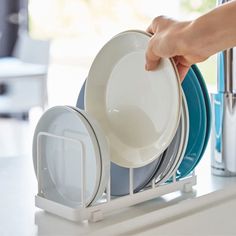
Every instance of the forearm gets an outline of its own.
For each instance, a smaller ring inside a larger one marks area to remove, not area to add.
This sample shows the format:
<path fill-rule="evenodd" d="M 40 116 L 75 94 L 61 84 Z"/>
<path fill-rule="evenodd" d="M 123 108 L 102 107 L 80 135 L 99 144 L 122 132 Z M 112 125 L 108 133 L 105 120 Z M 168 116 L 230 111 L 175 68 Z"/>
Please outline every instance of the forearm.
<path fill-rule="evenodd" d="M 211 11 L 203 15 L 192 22 L 186 30 L 187 37 L 186 38 L 186 44 L 190 50 L 197 50 L 199 54 L 203 55 L 208 57 L 224 49 L 236 46 L 236 1 L 232 1 L 224 4 L 222 6 L 218 7 Z"/>
<path fill-rule="evenodd" d="M 153 70 L 158 67 L 159 62 L 162 57 L 169 57 L 173 58 L 177 67 L 181 80 L 183 80 L 191 65 L 205 60 L 210 56 L 220 51 L 236 46 L 236 0 L 230 2 L 222 5 L 192 21 L 176 21 L 172 19 L 161 16 L 155 18 L 152 22 L 147 31 L 153 35 L 148 45 L 146 56 L 146 63 L 145 68 L 148 70 Z"/>

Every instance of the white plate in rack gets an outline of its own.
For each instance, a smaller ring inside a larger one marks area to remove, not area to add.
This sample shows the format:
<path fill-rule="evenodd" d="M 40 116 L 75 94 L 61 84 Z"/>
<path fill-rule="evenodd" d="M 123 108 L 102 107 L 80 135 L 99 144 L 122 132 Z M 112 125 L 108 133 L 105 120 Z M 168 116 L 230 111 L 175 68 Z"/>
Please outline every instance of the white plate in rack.
<path fill-rule="evenodd" d="M 105 138 L 99 130 L 95 122 L 84 113 L 66 106 L 58 106 L 49 109 L 43 114 L 36 127 L 33 142 L 33 160 L 36 174 L 40 169 L 40 174 L 38 178 L 42 192 L 46 198 L 66 205 L 72 207 L 79 207 L 82 203 L 82 194 L 83 184 L 85 184 L 84 199 L 84 205 L 87 206 L 95 202 L 100 198 L 104 191 L 108 181 L 110 168 L 109 151 L 108 145 Z M 40 141 L 40 152 L 37 152 L 37 142 Z"/>
<path fill-rule="evenodd" d="M 110 148 L 109 148 L 107 140 L 104 134 L 96 120 L 94 119 L 88 114 L 83 110 L 80 109 L 76 107 L 71 107 L 70 105 L 70 108 L 74 109 L 78 114 L 80 116 L 82 115 L 87 121 L 90 125 L 94 133 L 99 146 L 99 148 L 102 166 L 101 164 L 101 176 L 99 188 L 95 198 L 92 203 L 96 203 L 96 201 L 101 197 L 104 192 L 104 191 L 107 186 L 110 175 Z M 91 170 L 89 170 L 89 174 Z"/>
<path fill-rule="evenodd" d="M 181 87 L 174 63 L 169 59 L 162 59 L 158 68 L 154 71 L 149 72 L 145 70 L 145 52 L 150 39 L 150 35 L 144 32 L 138 31 L 127 31 L 117 35 L 107 42 L 94 59 L 89 72 L 86 84 L 85 93 L 85 110 L 95 118 L 99 123 L 108 139 L 111 150 L 111 160 L 118 165 L 130 168 L 135 168 L 145 166 L 158 158 L 171 142 L 176 132 L 179 122 L 181 110 Z"/>

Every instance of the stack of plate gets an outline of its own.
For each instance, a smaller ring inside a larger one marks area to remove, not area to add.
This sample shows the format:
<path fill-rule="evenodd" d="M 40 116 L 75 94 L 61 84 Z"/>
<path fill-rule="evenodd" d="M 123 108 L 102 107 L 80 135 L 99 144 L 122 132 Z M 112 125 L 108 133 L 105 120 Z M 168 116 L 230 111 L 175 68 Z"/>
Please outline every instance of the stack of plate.
<path fill-rule="evenodd" d="M 40 119 L 36 127 L 33 140 L 33 159 L 35 171 L 41 186 L 41 190 L 46 198 L 58 202 L 65 204 L 71 207 L 77 207 L 83 205 L 87 206 L 97 201 L 104 192 L 109 178 L 110 166 L 110 160 L 109 147 L 104 135 L 98 124 L 87 114 L 83 111 L 67 106 L 56 106 L 46 111 Z"/>
<path fill-rule="evenodd" d="M 162 59 L 157 70 L 150 72 L 144 71 L 145 53 L 150 35 L 141 31 L 127 31 L 117 35 L 107 42 L 94 59 L 87 78 L 81 90 L 77 103 L 77 108 L 65 106 L 54 107 L 45 112 L 39 121 L 35 131 L 33 143 L 33 156 L 35 171 L 41 186 L 41 190 L 47 198 L 74 207 L 83 204 L 87 206 L 96 202 L 104 192 L 110 176 L 111 193 L 114 197 L 129 194 L 130 190 L 129 181 L 130 168 L 133 168 L 133 191 L 138 192 L 149 186 L 153 179 L 158 184 L 170 181 L 173 174 L 177 172 L 176 179 L 183 178 L 193 171 L 203 154 L 209 138 L 211 113 L 207 89 L 201 74 L 196 65 L 192 66 L 181 87 L 176 67 L 171 59 Z"/>
<path fill-rule="evenodd" d="M 193 65 L 190 69 L 182 84 L 182 87 L 187 101 L 189 113 L 189 124 L 190 122 L 189 138 L 187 148 L 183 160 L 180 165 L 177 172 L 177 178 L 181 178 L 186 176 L 192 172 L 201 159 L 203 155 L 207 145 L 209 139 L 211 127 L 211 107 L 210 100 L 206 85 L 202 76 L 197 66 Z"/>
<path fill-rule="evenodd" d="M 159 158 L 147 165 L 134 169 L 134 192 L 137 192 L 150 184 L 151 180 L 155 179 L 156 183 L 160 184 L 166 181 L 171 181 L 170 177 L 176 172 L 176 179 L 187 177 L 195 168 L 201 159 L 208 143 L 211 127 L 211 111 L 210 100 L 205 82 L 197 66 L 193 65 L 186 76 L 182 86 L 183 91 L 182 114 L 178 129 L 171 143 L 159 157 Z M 105 75 L 103 78 L 103 73 L 107 73 L 110 69 L 106 62 L 106 69 L 103 71 L 101 66 L 90 69 L 89 79 L 96 83 L 95 88 L 91 89 L 91 85 L 84 84 L 81 89 L 77 102 L 77 107 L 84 109 L 85 104 L 84 99 L 91 99 L 92 96 L 88 90 L 92 91 L 93 96 L 98 96 L 93 99 L 92 103 L 87 102 L 86 110 L 91 113 L 91 107 L 93 106 L 95 110 L 94 116 L 98 118 L 105 119 L 98 116 L 100 103 L 104 101 L 107 105 L 107 98 L 99 97 L 98 92 L 102 87 L 103 95 L 106 96 L 106 92 L 110 89 L 108 84 L 111 84 L 110 80 L 114 78 Z M 124 195 L 129 193 L 129 170 L 126 165 L 116 165 L 114 160 L 111 164 L 111 193 L 115 196 Z M 119 84 L 115 85 L 121 98 L 127 87 L 132 82 L 134 87 L 136 82 L 131 79 L 138 80 L 137 75 L 130 76 L 127 67 L 133 68 L 126 62 L 127 68 L 122 69 L 124 74 L 117 76 L 120 83 L 120 91 Z M 104 55 L 99 55 L 94 59 L 97 64 L 96 60 L 102 60 L 107 61 Z M 111 67 L 115 68 L 120 62 L 118 57 L 117 61 L 113 61 Z M 138 95 L 131 92 L 127 95 L 136 100 Z M 133 48 L 137 45 L 139 40 L 136 34 L 136 41 L 132 39 Z M 125 45 L 116 44 L 112 41 L 113 45 L 117 50 Z M 134 36 L 135 33 L 143 33 L 132 30 L 127 38 Z M 144 92 L 148 92 L 153 89 L 143 87 Z M 154 101 L 151 101 L 153 108 L 156 107 Z M 103 54 L 105 50 L 103 48 L 99 54 Z M 112 50 L 109 47 L 110 52 L 109 57 L 110 59 Z M 137 70 L 137 64 L 133 70 Z M 112 91 L 114 97 L 116 93 Z M 85 97 L 85 88 L 87 92 Z M 139 49 L 134 48 L 134 51 Z M 91 75 L 91 70 L 94 74 Z M 129 129 L 132 127 L 125 127 Z M 134 60 L 131 61 L 135 64 Z M 105 58 L 99 58 L 103 56 Z M 137 113 L 137 117 L 140 115 Z M 104 83 L 104 78 L 106 78 Z"/>

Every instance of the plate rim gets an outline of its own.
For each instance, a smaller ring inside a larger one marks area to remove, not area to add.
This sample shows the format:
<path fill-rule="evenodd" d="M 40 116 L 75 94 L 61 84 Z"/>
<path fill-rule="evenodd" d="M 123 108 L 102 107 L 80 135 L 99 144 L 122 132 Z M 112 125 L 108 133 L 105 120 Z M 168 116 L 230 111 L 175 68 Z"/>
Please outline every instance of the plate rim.
<path fill-rule="evenodd" d="M 67 106 L 74 110 L 88 122 L 93 132 L 96 139 L 99 150 L 100 157 L 101 161 L 101 174 L 99 184 L 97 191 L 97 192 L 94 198 L 91 202 L 90 205 L 94 203 L 101 197 L 105 190 L 107 186 L 110 174 L 110 162 L 109 147 L 106 139 L 105 136 L 102 131 L 99 127 L 98 123 L 88 114 L 85 111 L 73 106 Z"/>

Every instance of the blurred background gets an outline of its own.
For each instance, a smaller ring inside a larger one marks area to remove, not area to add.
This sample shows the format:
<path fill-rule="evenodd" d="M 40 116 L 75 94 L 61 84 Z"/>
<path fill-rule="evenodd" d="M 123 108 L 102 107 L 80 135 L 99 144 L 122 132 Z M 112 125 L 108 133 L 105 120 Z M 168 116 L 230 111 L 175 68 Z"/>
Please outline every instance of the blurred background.
<path fill-rule="evenodd" d="M 114 35 L 124 30 L 135 29 L 145 30 L 155 16 L 166 15 L 179 20 L 193 19 L 216 6 L 216 0 L 164 0 L 75 0 L 0 0 L 0 7 L 0 118 L 0 157 L 6 157 L 26 155 L 31 157 L 31 143 L 33 131 L 38 120 L 43 111 L 49 107 L 57 105 L 75 105 L 81 87 L 88 73 L 91 64 L 99 49 Z M 214 90 L 216 83 L 216 57 L 212 56 L 206 62 L 198 64 L 210 90 Z"/>

